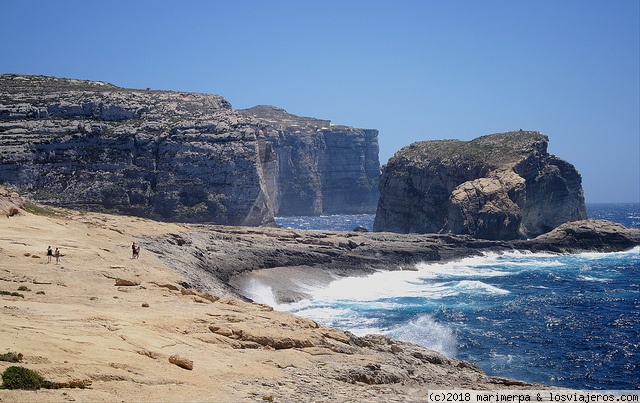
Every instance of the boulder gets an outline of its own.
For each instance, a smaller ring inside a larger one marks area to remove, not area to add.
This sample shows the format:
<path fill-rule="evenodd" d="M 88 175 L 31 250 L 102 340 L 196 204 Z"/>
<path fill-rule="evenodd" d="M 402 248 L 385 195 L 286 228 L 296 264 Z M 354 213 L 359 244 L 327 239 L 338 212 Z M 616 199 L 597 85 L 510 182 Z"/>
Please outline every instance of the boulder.
<path fill-rule="evenodd" d="M 169 362 L 178 366 L 184 369 L 191 370 L 193 370 L 193 361 L 178 355 L 173 355 L 169 357 Z"/>
<path fill-rule="evenodd" d="M 140 285 L 140 282 L 137 281 L 120 278 L 116 278 L 115 281 L 115 286 L 136 286 Z"/>
<path fill-rule="evenodd" d="M 24 208 L 25 202 L 21 196 L 13 190 L 1 185 L 0 186 L 0 213 L 8 217 L 19 215 Z"/>
<path fill-rule="evenodd" d="M 636 228 L 628 228 L 620 224 L 605 220 L 590 219 L 566 223 L 547 233 L 541 235 L 532 240 L 530 249 L 537 250 L 553 250 L 566 253 L 569 252 L 581 252 L 585 250 L 603 252 L 613 252 L 630 249 L 640 244 L 640 229 Z"/>

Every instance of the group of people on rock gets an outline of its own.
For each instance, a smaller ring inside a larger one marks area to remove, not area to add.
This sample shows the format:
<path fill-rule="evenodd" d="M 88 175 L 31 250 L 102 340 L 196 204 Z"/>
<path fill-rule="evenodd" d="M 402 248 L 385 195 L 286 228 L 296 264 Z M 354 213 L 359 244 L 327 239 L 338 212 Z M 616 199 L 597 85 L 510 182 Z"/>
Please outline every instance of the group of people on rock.
<path fill-rule="evenodd" d="M 47 256 L 48 260 L 47 263 L 51 263 L 52 260 L 55 256 L 56 263 L 54 264 L 58 265 L 60 263 L 61 255 L 59 248 L 56 247 L 55 252 L 53 251 L 51 246 L 49 246 L 47 250 Z"/>
<path fill-rule="evenodd" d="M 59 248 L 57 247 L 53 250 L 51 246 L 48 246 L 46 254 L 48 259 L 47 263 L 51 263 L 54 257 L 55 259 L 55 265 L 59 265 L 62 256 Z M 133 242 L 132 245 L 132 259 L 138 259 L 140 252 L 140 246 Z"/>

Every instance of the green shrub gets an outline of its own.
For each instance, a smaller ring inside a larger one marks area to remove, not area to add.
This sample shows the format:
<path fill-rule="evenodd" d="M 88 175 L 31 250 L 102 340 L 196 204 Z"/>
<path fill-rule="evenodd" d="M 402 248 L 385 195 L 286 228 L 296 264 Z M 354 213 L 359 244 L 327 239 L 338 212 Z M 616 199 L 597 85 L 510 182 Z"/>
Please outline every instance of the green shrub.
<path fill-rule="evenodd" d="M 2 385 L 0 385 L 0 389 L 17 389 L 36 390 L 42 388 L 49 389 L 72 388 L 79 388 L 83 389 L 91 385 L 91 381 L 87 380 L 74 380 L 64 383 L 52 382 L 47 380 L 36 372 L 23 367 L 15 366 L 10 366 L 2 374 Z"/>
<path fill-rule="evenodd" d="M 26 211 L 35 215 L 51 217 L 60 216 L 60 214 L 51 208 L 42 205 L 38 205 L 33 203 L 28 202 L 23 206 Z"/>
<path fill-rule="evenodd" d="M 8 353 L 0 354 L 0 361 L 11 362 L 19 362 L 21 361 L 23 356 L 21 353 L 10 352 Z"/>
<path fill-rule="evenodd" d="M 3 381 L 1 387 L 4 389 L 19 389 L 36 390 L 42 388 L 50 388 L 52 383 L 46 380 L 36 372 L 23 367 L 11 366 L 6 369 L 2 375 L 2 379 Z"/>
<path fill-rule="evenodd" d="M 23 285 L 19 287 L 18 286 L 18 291 L 31 291 L 27 286 Z"/>
<path fill-rule="evenodd" d="M 24 295 L 16 292 L 11 292 L 0 290 L 0 295 L 6 295 L 15 296 L 19 297 L 24 298 Z"/>

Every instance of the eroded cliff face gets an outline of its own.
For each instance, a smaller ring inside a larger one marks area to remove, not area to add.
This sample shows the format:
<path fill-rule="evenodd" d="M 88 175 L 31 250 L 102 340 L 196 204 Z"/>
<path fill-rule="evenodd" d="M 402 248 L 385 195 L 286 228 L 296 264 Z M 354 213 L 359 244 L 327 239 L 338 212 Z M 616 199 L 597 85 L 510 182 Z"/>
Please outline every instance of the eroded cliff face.
<path fill-rule="evenodd" d="M 484 136 L 471 141 L 447 140 L 419 142 L 399 150 L 383 169 L 380 185 L 380 199 L 374 223 L 374 231 L 387 231 L 403 233 L 445 233 L 468 234 L 478 238 L 502 240 L 534 237 L 549 231 L 563 223 L 587 218 L 580 174 L 572 165 L 547 153 L 548 138 L 538 132 L 517 131 Z"/>
<path fill-rule="evenodd" d="M 260 124 L 261 134 L 265 140 L 264 173 L 270 197 L 273 201 L 276 214 L 282 216 L 301 215 L 374 213 L 378 198 L 378 183 L 380 174 L 378 136 L 378 131 L 370 129 L 359 129 L 346 126 L 334 125 L 329 121 L 291 115 L 282 109 L 271 106 L 258 106 L 238 112 L 256 119 Z"/>
<path fill-rule="evenodd" d="M 316 204 L 309 214 L 332 212 L 333 205 L 350 213 L 352 198 L 337 203 L 340 185 L 352 190 L 361 177 L 340 184 L 330 183 L 320 177 L 328 149 L 325 134 L 306 127 L 290 134 L 257 117 L 235 111 L 225 99 L 216 95 L 162 91 L 124 89 L 107 83 L 38 76 L 0 75 L 0 181 L 9 184 L 33 200 L 71 208 L 131 214 L 166 221 L 195 222 L 241 225 L 268 225 L 274 223 L 274 213 L 300 210 L 279 208 L 288 204 L 304 206 L 308 200 Z M 343 134 L 330 130 L 341 144 L 365 142 L 366 134 L 358 129 L 346 128 Z M 360 150 L 345 150 L 346 159 L 364 164 L 377 164 L 377 132 L 371 135 L 370 143 L 375 152 L 375 160 L 363 162 Z M 281 168 L 288 163 L 304 166 L 298 170 Z M 376 197 L 368 196 L 375 201 L 363 209 L 374 210 Z"/>

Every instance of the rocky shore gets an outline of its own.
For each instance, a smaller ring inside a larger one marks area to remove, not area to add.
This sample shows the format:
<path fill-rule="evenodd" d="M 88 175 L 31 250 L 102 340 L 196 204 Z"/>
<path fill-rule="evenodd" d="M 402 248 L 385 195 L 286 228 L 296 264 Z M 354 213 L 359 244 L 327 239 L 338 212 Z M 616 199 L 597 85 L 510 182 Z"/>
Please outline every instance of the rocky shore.
<path fill-rule="evenodd" d="M 336 276 L 359 276 L 378 270 L 413 270 L 415 264 L 421 262 L 444 262 L 489 252 L 526 251 L 543 251 L 555 253 L 576 253 L 588 251 L 610 252 L 626 250 L 640 244 L 640 230 L 627 228 L 611 221 L 589 219 L 564 224 L 553 231 L 530 240 L 497 241 L 477 239 L 464 235 L 440 234 L 404 234 L 371 232 L 306 231 L 278 228 L 252 227 L 191 226 L 189 232 L 173 233 L 144 238 L 144 243 L 168 265 L 184 276 L 190 286 L 226 296 L 237 297 L 243 276 L 258 275 L 269 277 L 277 298 L 287 302 L 302 297 L 292 285 L 295 278 L 312 278 L 319 282 L 329 281 Z"/>
<path fill-rule="evenodd" d="M 294 402 L 304 401 L 333 402 L 423 402 L 429 389 L 539 389 L 545 386 L 486 375 L 474 364 L 453 359 L 419 346 L 381 336 L 360 337 L 243 299 L 235 287 L 243 275 L 266 273 L 273 278 L 312 274 L 320 282 L 337 275 L 361 275 L 374 270 L 411 269 L 415 261 L 442 261 L 487 251 L 522 249 L 565 251 L 626 249 L 639 243 L 639 231 L 601 221 L 576 222 L 538 239 L 515 242 L 481 241 L 464 236 L 314 231 L 296 231 L 288 229 L 210 226 L 161 223 L 141 218 L 57 210 L 25 204 L 13 195 L 2 207 L 14 212 L 0 217 L 0 281 L 1 299 L 0 354 L 15 353 L 20 363 L 0 361 L 0 371 L 15 365 L 26 367 L 55 382 L 87 386 L 83 389 L 0 390 L 0 401 L 24 402 L 43 401 L 201 401 L 224 402 L 255 401 Z M 45 252 L 48 245 L 62 249 L 62 261 L 49 263 Z M 131 242 L 143 246 L 139 259 L 132 259 Z M 280 298 L 288 299 L 301 297 L 288 292 L 283 280 Z"/>

